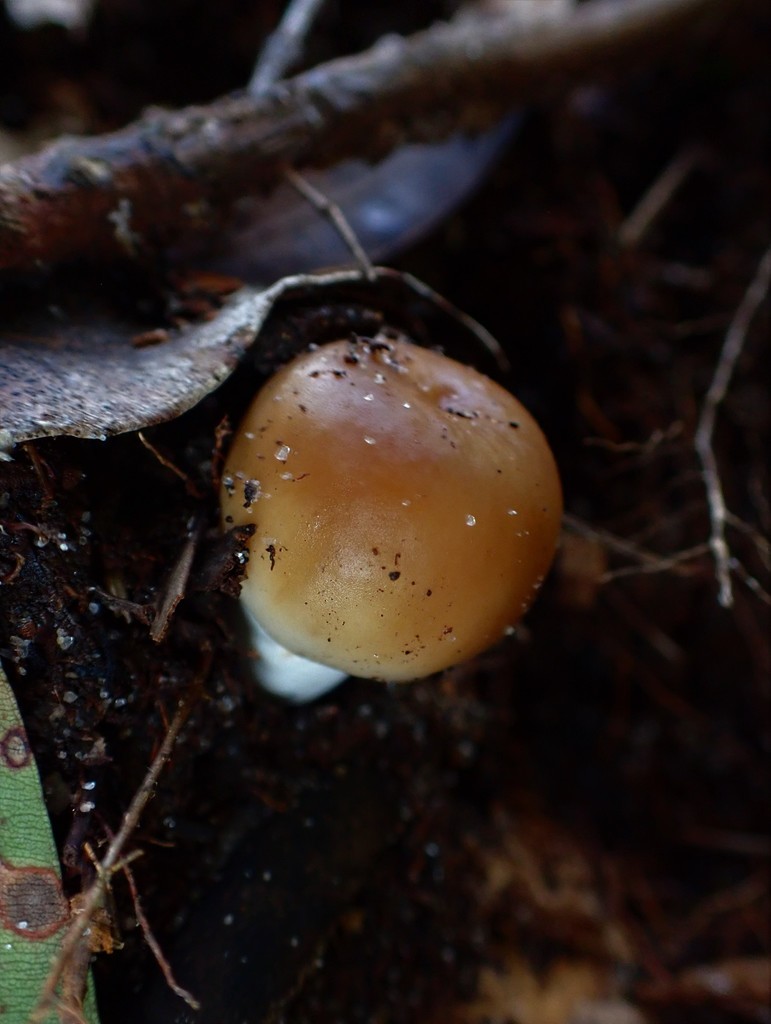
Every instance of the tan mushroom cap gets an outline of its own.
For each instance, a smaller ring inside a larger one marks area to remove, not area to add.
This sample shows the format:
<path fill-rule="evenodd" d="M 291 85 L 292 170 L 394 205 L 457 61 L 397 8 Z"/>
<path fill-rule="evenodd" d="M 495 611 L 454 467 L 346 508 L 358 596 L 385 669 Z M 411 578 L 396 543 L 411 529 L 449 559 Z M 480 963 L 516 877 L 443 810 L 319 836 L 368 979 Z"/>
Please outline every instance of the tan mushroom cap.
<path fill-rule="evenodd" d="M 337 341 L 303 354 L 279 370 L 259 392 L 236 434 L 223 476 L 222 503 L 223 526 L 255 523 L 242 599 L 264 630 L 292 652 L 358 676 L 400 681 L 422 677 L 469 658 L 497 641 L 530 605 L 553 558 L 563 509 L 555 460 L 541 431 L 526 409 L 502 387 L 474 370 L 433 351 L 380 335 L 376 340 Z"/>

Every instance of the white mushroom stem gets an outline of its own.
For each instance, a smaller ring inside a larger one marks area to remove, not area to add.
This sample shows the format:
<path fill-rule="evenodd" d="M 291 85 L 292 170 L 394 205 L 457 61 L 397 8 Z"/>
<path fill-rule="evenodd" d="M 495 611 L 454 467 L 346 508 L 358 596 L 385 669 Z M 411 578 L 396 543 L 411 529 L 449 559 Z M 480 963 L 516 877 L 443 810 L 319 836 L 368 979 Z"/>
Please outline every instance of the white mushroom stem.
<path fill-rule="evenodd" d="M 269 692 L 298 704 L 312 701 L 335 687 L 347 677 L 348 673 L 319 663 L 293 653 L 271 637 L 247 608 L 244 608 L 252 642 L 258 655 L 254 662 L 254 673 L 260 685 Z"/>

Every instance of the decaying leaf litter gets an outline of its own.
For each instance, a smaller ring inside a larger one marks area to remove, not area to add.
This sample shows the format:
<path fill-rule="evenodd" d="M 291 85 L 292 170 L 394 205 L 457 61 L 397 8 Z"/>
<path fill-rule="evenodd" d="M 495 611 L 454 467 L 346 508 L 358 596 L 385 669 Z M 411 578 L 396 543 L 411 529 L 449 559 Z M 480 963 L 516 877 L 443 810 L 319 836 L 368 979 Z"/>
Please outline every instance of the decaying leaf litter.
<path fill-rule="evenodd" d="M 749 26 L 728 33 L 720 48 L 722 75 L 697 55 L 572 96 L 533 115 L 499 174 L 468 210 L 403 263 L 483 321 L 505 344 L 522 388 L 560 448 L 573 517 L 566 531 L 563 562 L 518 644 L 442 681 L 395 694 L 352 683 L 330 705 L 291 712 L 244 692 L 224 597 L 203 588 L 227 578 L 218 538 L 204 537 L 189 590 L 159 651 L 147 641 L 147 624 L 200 506 L 186 485 L 132 435 L 98 445 L 75 441 L 36 442 L 2 472 L 21 501 L 7 573 L 25 584 L 27 630 L 14 631 L 12 676 L 43 769 L 62 849 L 76 849 L 85 823 L 66 809 L 81 771 L 100 771 L 101 804 L 115 829 L 191 673 L 191 654 L 209 646 L 219 654 L 204 710 L 194 711 L 180 741 L 190 756 L 173 761 L 136 839 L 146 853 L 132 866 L 161 945 L 174 953 L 171 919 L 188 900 L 184 880 L 203 879 L 231 851 L 273 829 L 302 864 L 311 855 L 293 831 L 293 808 L 342 799 L 339 821 L 381 793 L 365 835 L 379 852 L 347 868 L 360 894 L 332 910 L 338 933 L 292 1008 L 293 1020 L 370 1019 L 373 999 L 396 1020 L 515 1013 L 539 1021 L 548 997 L 562 996 L 562 1019 L 607 1007 L 645 1019 L 758 1019 L 764 1004 L 764 864 L 769 852 L 762 816 L 765 643 L 763 431 L 768 428 L 758 390 L 766 309 L 762 304 L 745 332 L 739 363 L 717 418 L 716 451 L 727 502 L 735 604 L 730 614 L 718 610 L 704 487 L 691 439 L 729 328 L 762 261 L 767 180 L 759 155 L 762 120 Z M 206 403 L 194 415 L 147 433 L 154 447 L 200 493 L 209 493 L 222 409 Z M 628 214 L 695 135 L 703 155 L 631 248 L 619 255 L 612 240 Z M 130 903 L 116 881 L 127 949 L 96 964 L 115 1005 L 151 970 L 129 924 Z M 245 401 L 248 384 L 232 379 L 222 403 Z M 325 795 L 341 766 L 351 784 Z M 331 870 L 343 852 L 332 838 L 327 863 Z M 289 977 L 301 974 L 300 958 L 282 963 Z M 136 750 L 136 722 L 142 722 L 147 750 Z M 309 887 L 306 905 L 319 907 L 324 895 Z M 277 927 L 297 927 L 286 904 Z M 453 978 L 452 1010 L 438 1007 Z M 44 624 L 26 648 L 31 622 Z M 398 804 L 409 823 L 393 825 Z M 539 344 L 517 345 L 523 330 Z M 383 985 L 373 992 L 372 964 Z"/>

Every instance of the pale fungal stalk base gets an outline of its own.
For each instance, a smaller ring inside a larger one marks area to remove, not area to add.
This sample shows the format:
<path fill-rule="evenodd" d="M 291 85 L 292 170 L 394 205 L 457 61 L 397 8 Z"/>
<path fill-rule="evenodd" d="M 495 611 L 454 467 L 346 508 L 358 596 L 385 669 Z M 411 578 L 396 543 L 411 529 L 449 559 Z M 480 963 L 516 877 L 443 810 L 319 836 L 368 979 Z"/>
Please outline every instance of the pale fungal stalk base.
<path fill-rule="evenodd" d="M 331 690 L 347 677 L 348 673 L 330 667 L 292 653 L 271 637 L 248 610 L 244 608 L 252 643 L 258 655 L 253 664 L 253 670 L 258 683 L 269 692 L 297 704 L 311 701 Z"/>

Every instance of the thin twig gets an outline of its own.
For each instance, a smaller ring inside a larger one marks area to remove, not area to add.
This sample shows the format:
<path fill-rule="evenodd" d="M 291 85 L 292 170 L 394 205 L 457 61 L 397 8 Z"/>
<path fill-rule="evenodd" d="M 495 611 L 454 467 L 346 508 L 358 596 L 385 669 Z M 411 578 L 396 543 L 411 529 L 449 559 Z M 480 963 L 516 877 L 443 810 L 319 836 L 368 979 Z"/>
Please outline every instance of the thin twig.
<path fill-rule="evenodd" d="M 162 744 L 123 818 L 120 828 L 110 843 L 95 881 L 85 893 L 80 911 L 72 921 L 64 936 L 57 956 L 41 990 L 38 1001 L 27 1024 L 42 1024 L 57 999 L 56 990 L 63 973 L 72 958 L 80 947 L 89 929 L 95 911 L 103 899 L 108 879 L 119 862 L 123 848 L 137 826 L 145 807 L 152 795 L 161 772 L 169 759 L 177 738 L 190 712 L 194 699 L 192 694 L 180 702 Z"/>
<path fill-rule="evenodd" d="M 184 482 L 189 492 L 195 496 L 201 496 L 196 494 L 194 486 L 188 475 L 160 452 L 147 437 L 141 429 L 136 433 L 140 442 L 158 461 L 162 465 Z"/>
<path fill-rule="evenodd" d="M 708 549 L 708 545 L 701 545 L 697 548 L 669 555 L 660 554 L 640 547 L 635 543 L 600 528 L 593 527 L 580 518 L 569 513 L 564 513 L 563 522 L 566 527 L 579 535 L 595 540 L 609 550 L 633 560 L 637 565 L 603 575 L 602 583 L 616 575 L 630 571 L 637 572 L 642 571 L 641 566 L 647 571 L 656 572 L 673 567 L 680 562 L 705 553 Z"/>
<path fill-rule="evenodd" d="M 324 5 L 325 0 L 290 0 L 279 25 L 268 39 L 256 62 L 248 87 L 248 92 L 254 96 L 259 96 L 275 83 L 283 78 L 299 60 L 302 55 L 303 42 L 313 22 Z"/>
<path fill-rule="evenodd" d="M 629 441 L 619 442 L 607 438 L 590 436 L 582 440 L 582 444 L 586 447 L 592 447 L 601 448 L 616 454 L 637 454 L 646 456 L 652 453 L 664 443 L 674 440 L 683 433 L 683 423 L 677 420 L 665 430 L 661 429 L 654 430 L 646 441 L 642 442 Z"/>
<path fill-rule="evenodd" d="M 750 539 L 766 570 L 771 569 L 771 542 L 754 527 L 730 511 L 726 511 L 726 523 Z"/>
<path fill-rule="evenodd" d="M 771 607 L 771 594 L 765 589 L 757 578 L 749 573 L 743 564 L 736 557 L 731 557 L 729 561 L 729 568 L 762 603 Z"/>
<path fill-rule="evenodd" d="M 682 664 L 685 658 L 685 651 L 671 636 L 648 615 L 650 608 L 641 608 L 626 595 L 622 589 L 616 587 L 609 599 L 610 606 L 632 630 L 638 633 L 663 660 L 672 664 Z M 656 678 L 655 685 L 659 693 L 659 699 L 677 713 L 688 716 L 690 706 L 678 695 L 670 691 L 660 680 Z"/>
<path fill-rule="evenodd" d="M 190 992 L 177 983 L 171 967 L 151 929 L 149 922 L 143 910 L 137 886 L 133 874 L 125 859 L 121 866 L 128 885 L 132 900 L 135 914 L 145 940 L 163 974 L 168 987 L 194 1010 L 200 1009 L 200 1003 Z"/>
<path fill-rule="evenodd" d="M 696 561 L 708 553 L 710 549 L 708 543 L 703 543 L 670 555 L 662 555 L 651 562 L 647 561 L 643 564 L 623 567 L 604 573 L 600 579 L 600 583 L 606 583 L 629 576 L 654 574 L 672 571 L 690 562 Z"/>
<path fill-rule="evenodd" d="M 202 522 L 194 522 L 188 532 L 187 538 L 172 570 L 158 607 L 157 611 L 150 628 L 150 636 L 157 644 L 165 638 L 171 617 L 184 596 L 194 557 L 202 532 Z"/>
<path fill-rule="evenodd" d="M 339 234 L 351 252 L 363 275 L 368 280 L 374 280 L 375 274 L 373 266 L 360 242 L 339 206 L 327 198 L 321 191 L 317 189 L 304 177 L 289 167 L 285 175 L 289 184 L 312 205 L 320 214 L 328 219 Z"/>
<path fill-rule="evenodd" d="M 731 576 L 731 555 L 726 539 L 726 523 L 727 511 L 718 466 L 713 447 L 713 438 L 718 410 L 728 390 L 739 358 L 743 350 L 749 328 L 771 285 L 771 246 L 764 254 L 727 331 L 715 371 L 703 404 L 694 437 L 694 446 L 701 464 L 702 476 L 706 490 L 711 526 L 709 544 L 713 555 L 719 588 L 718 599 L 722 607 L 731 607 L 733 603 Z"/>
<path fill-rule="evenodd" d="M 653 224 L 694 169 L 701 155 L 699 147 L 691 146 L 680 152 L 667 166 L 646 191 L 630 214 L 619 227 L 617 234 L 619 244 L 625 248 L 630 248 L 638 245 L 650 230 Z"/>

